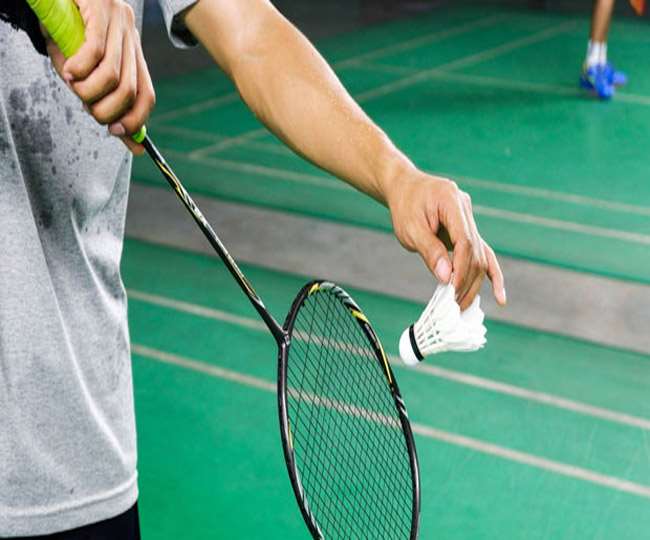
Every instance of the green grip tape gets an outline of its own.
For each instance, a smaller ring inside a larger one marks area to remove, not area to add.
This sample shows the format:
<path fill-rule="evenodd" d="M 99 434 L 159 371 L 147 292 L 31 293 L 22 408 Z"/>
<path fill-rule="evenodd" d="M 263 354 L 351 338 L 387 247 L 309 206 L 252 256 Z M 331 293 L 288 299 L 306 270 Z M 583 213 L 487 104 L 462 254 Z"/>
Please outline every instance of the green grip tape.
<path fill-rule="evenodd" d="M 85 34 L 84 23 L 76 5 L 72 0 L 27 0 L 28 3 L 50 36 L 57 45 L 66 58 L 73 56 L 85 41 Z"/>
<path fill-rule="evenodd" d="M 77 6 L 73 0 L 27 0 L 27 2 L 60 50 L 66 58 L 73 56 L 85 42 L 85 26 Z M 140 131 L 131 137 L 136 143 L 142 143 L 146 136 L 146 129 L 144 125 Z"/>

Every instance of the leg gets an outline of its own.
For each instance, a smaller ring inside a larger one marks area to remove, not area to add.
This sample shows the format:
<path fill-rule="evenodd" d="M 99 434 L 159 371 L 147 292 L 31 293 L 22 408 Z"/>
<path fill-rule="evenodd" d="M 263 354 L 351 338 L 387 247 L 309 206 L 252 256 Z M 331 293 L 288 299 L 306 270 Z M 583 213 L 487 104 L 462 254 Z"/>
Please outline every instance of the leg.
<path fill-rule="evenodd" d="M 595 0 L 592 18 L 591 33 L 590 38 L 593 43 L 606 43 L 615 3 L 615 0 Z"/>
<path fill-rule="evenodd" d="M 611 99 L 615 92 L 615 87 L 626 84 L 627 78 L 623 72 L 617 72 L 607 60 L 607 39 L 614 7 L 615 0 L 595 0 L 593 12 L 590 39 L 580 81 L 580 86 L 595 94 L 602 99 Z"/>

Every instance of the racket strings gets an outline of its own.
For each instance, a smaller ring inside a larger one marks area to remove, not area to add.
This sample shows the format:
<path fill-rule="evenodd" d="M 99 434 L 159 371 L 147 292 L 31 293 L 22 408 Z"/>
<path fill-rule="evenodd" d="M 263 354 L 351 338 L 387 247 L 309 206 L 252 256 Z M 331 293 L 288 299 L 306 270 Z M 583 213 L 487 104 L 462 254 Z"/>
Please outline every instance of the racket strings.
<path fill-rule="evenodd" d="M 368 486 L 367 478 L 355 478 L 354 481 L 357 486 L 364 486 L 364 490 L 367 497 L 373 498 L 382 503 L 386 502 L 384 491 L 387 488 L 380 483 L 372 482 Z M 369 516 L 374 526 L 365 531 L 368 536 L 373 538 L 382 537 L 382 533 L 386 533 L 386 527 L 384 523 L 377 519 L 373 519 L 373 516 Z M 363 492 L 357 488 L 350 497 L 354 500 L 342 501 L 349 504 L 346 506 L 353 506 L 360 503 L 358 494 Z M 375 436 L 373 430 L 366 430 L 366 436 L 361 438 L 367 439 L 369 434 L 372 439 Z M 391 515 L 390 508 L 381 508 L 382 512 L 386 517 Z M 367 462 L 368 460 L 373 459 L 373 456 L 364 456 L 362 459 Z M 359 459 L 359 456 L 349 456 L 348 454 L 347 459 Z M 351 524 L 348 522 L 344 524 L 347 529 Z M 384 422 L 384 419 L 377 417 L 375 418 L 379 418 L 380 422 Z M 341 342 L 340 335 L 337 341 Z M 329 460 L 329 455 L 325 457 Z M 381 477 L 376 477 L 381 481 Z M 324 479 L 327 481 L 332 479 Z M 363 508 L 367 508 L 364 504 Z"/>
<path fill-rule="evenodd" d="M 296 461 L 306 499 L 318 525 L 326 538 L 410 538 L 412 508 L 412 479 L 407 449 L 398 414 L 381 365 L 366 335 L 348 310 L 334 294 L 320 292 L 307 298 L 296 318 L 288 363 L 288 413 L 293 436 Z"/>

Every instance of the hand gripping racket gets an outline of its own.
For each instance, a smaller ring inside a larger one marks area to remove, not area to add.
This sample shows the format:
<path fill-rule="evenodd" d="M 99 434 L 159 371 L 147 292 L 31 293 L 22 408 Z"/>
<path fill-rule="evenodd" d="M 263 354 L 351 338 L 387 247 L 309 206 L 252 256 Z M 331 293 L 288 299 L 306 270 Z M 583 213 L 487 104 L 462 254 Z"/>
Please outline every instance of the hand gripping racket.
<path fill-rule="evenodd" d="M 316 539 L 416 539 L 418 535 L 420 498 L 419 472 L 415 446 L 406 410 L 386 355 L 378 338 L 362 310 L 342 288 L 325 281 L 311 281 L 298 292 L 282 327 L 277 323 L 168 164 L 143 130 L 134 140 L 142 143 L 160 171 L 179 197 L 272 334 L 278 347 L 277 393 L 281 436 L 285 461 L 295 496 L 310 533 Z M 85 40 L 83 22 L 72 0 L 27 0 L 65 56 L 73 55 Z"/>

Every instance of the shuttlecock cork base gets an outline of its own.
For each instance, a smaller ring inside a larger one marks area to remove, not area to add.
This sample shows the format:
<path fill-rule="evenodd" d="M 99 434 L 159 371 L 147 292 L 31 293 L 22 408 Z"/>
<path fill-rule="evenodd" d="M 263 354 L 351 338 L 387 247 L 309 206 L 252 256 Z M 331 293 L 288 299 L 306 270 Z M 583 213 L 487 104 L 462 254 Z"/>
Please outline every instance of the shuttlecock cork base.
<path fill-rule="evenodd" d="M 399 354 L 403 361 L 408 365 L 416 365 L 424 359 L 415 339 L 414 329 L 414 325 L 410 325 L 402 334 L 399 341 Z"/>
<path fill-rule="evenodd" d="M 467 352 L 478 350 L 486 344 L 486 329 L 483 324 L 484 314 L 480 307 L 479 295 L 463 313 L 455 299 L 455 288 L 451 283 L 447 285 L 439 285 L 436 289 L 433 296 L 418 320 L 404 331 L 400 337 L 399 348 L 401 359 L 408 365 L 416 365 L 427 356 L 447 351 Z"/>

